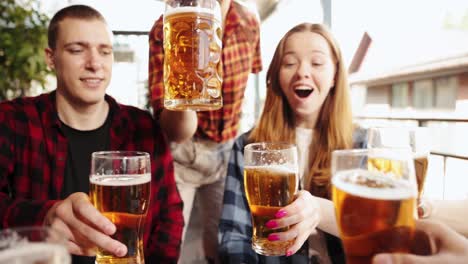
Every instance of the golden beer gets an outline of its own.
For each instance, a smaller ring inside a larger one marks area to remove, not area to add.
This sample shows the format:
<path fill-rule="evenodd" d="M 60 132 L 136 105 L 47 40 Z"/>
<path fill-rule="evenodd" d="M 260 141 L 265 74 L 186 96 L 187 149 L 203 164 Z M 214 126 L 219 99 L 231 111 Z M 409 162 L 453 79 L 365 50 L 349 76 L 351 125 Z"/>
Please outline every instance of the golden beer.
<path fill-rule="evenodd" d="M 404 168 L 404 162 L 399 160 L 392 159 L 386 158 L 368 158 L 368 169 L 372 171 L 378 171 L 386 173 L 392 173 L 401 176 L 405 172 L 401 169 Z M 428 159 L 427 155 L 414 155 L 413 159 L 414 163 L 416 179 L 417 183 L 418 194 L 418 198 L 421 198 L 422 193 L 427 172 L 428 168 Z"/>
<path fill-rule="evenodd" d="M 112 238 L 121 242 L 127 246 L 128 251 L 126 256 L 122 257 L 117 257 L 106 251 L 98 249 L 96 259 L 96 263 L 115 263 L 138 264 L 144 263 L 143 240 L 143 234 L 146 215 L 148 210 L 150 195 L 150 186 L 151 174 L 137 174 L 135 175 L 92 175 L 90 179 L 90 198 L 92 203 L 100 212 L 114 223 L 116 227 L 116 231 Z"/>
<path fill-rule="evenodd" d="M 414 162 L 416 179 L 417 183 L 418 191 L 418 199 L 420 199 L 422 195 L 423 190 L 428 168 L 428 156 L 426 155 L 415 155 L 414 158 Z"/>
<path fill-rule="evenodd" d="M 274 216 L 281 208 L 289 204 L 293 201 L 298 185 L 297 173 L 286 167 L 279 165 L 273 165 L 271 166 L 246 166 L 244 169 L 244 182 L 246 194 L 252 217 L 253 230 L 252 243 L 252 247 L 257 253 L 270 256 L 277 255 L 285 255 L 286 249 L 292 245 L 293 240 L 287 241 L 270 241 L 266 238 L 272 233 L 288 231 L 289 227 L 280 229 L 273 230 L 265 226 L 266 222 L 277 217 Z"/>
<path fill-rule="evenodd" d="M 222 72 L 221 55 L 222 44 L 221 40 L 222 36 L 220 17 L 215 15 L 212 10 L 206 8 L 194 7 L 180 7 L 167 12 L 164 17 L 164 84 L 165 88 L 164 99 L 164 104 L 165 108 L 176 110 L 184 110 L 188 109 L 197 110 L 214 110 L 222 107 Z"/>
<path fill-rule="evenodd" d="M 400 160 L 388 158 L 386 157 L 371 157 L 373 158 L 368 158 L 368 170 L 371 171 L 375 171 L 385 173 L 391 173 L 397 176 L 397 177 L 401 177 L 404 173 L 403 168 L 405 168 L 405 162 Z"/>
<path fill-rule="evenodd" d="M 386 252 L 409 252 L 414 233 L 415 193 L 412 187 L 409 183 L 376 171 L 368 171 L 361 168 L 339 172 L 332 178 L 333 198 L 335 206 L 337 221 L 344 247 L 348 264 L 357 263 L 361 264 L 372 263 L 372 257 L 376 254 Z"/>

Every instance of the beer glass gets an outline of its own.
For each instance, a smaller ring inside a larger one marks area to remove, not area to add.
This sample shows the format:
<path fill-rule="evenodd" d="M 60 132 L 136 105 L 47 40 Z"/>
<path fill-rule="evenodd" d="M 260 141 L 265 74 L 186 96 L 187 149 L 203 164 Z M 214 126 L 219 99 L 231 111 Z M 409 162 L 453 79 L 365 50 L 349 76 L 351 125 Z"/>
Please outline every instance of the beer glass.
<path fill-rule="evenodd" d="M 105 216 L 115 224 L 116 228 L 116 233 L 111 237 L 126 245 L 128 250 L 126 256 L 122 257 L 117 257 L 102 249 L 97 249 L 96 259 L 96 263 L 114 263 L 139 264 L 144 263 L 143 238 L 144 226 L 149 204 L 150 196 L 151 167 L 149 154 L 144 152 L 122 151 L 104 151 L 92 153 L 90 181 L 90 199 L 93 205 Z"/>
<path fill-rule="evenodd" d="M 247 198 L 251 213 L 253 230 L 252 243 L 252 247 L 254 251 L 260 254 L 268 256 L 276 256 L 285 255 L 287 248 L 292 245 L 293 240 L 285 241 L 270 241 L 266 238 L 272 233 L 283 232 L 289 229 L 289 227 L 273 230 L 265 226 L 266 222 L 274 218 L 279 209 L 291 203 L 293 200 L 298 188 L 298 172 L 297 149 L 295 145 L 284 143 L 253 143 L 248 145 L 244 149 L 244 185 Z"/>
<path fill-rule="evenodd" d="M 410 148 L 412 152 L 418 189 L 418 202 L 421 201 L 425 181 L 428 169 L 428 160 L 430 153 L 430 148 L 431 144 L 429 135 L 429 131 L 427 127 L 378 127 L 369 129 L 369 137 L 368 146 L 371 148 Z M 382 162 L 379 166 L 385 166 Z"/>
<path fill-rule="evenodd" d="M 164 66 L 163 70 L 164 80 L 164 107 L 173 110 L 184 110 L 189 109 L 198 111 L 205 110 L 215 110 L 222 107 L 222 63 L 221 59 L 222 41 L 222 26 L 220 6 L 216 0 L 171 0 L 166 2 L 166 8 L 164 16 Z"/>
<path fill-rule="evenodd" d="M 339 150 L 332 152 L 331 170 L 332 174 L 332 199 L 334 203 L 337 223 L 345 251 L 348 264 L 358 263 L 362 264 L 371 263 L 375 254 L 386 252 L 409 252 L 413 236 L 415 221 L 416 198 L 417 194 L 413 159 L 410 151 L 406 149 L 360 149 L 358 150 Z M 389 161 L 392 165 L 392 170 L 380 170 L 372 164 L 381 160 Z"/>
<path fill-rule="evenodd" d="M 0 231 L 0 264 L 71 264 L 71 257 L 67 250 L 66 246 L 67 238 L 57 230 L 46 227 L 19 227 Z"/>

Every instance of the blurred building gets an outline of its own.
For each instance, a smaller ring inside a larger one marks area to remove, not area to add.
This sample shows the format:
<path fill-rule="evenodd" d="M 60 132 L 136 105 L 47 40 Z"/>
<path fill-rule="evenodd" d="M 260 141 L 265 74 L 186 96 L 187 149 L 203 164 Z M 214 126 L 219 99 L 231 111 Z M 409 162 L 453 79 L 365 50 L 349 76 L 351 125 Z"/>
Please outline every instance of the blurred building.
<path fill-rule="evenodd" d="M 440 30 L 424 36 L 415 35 L 398 39 L 393 43 L 379 43 L 379 39 L 375 39 L 365 33 L 349 67 L 354 116 L 356 120 L 365 126 L 426 126 L 430 128 L 431 136 L 431 155 L 426 189 L 427 195 L 433 198 L 458 199 L 467 197 L 468 193 L 466 187 L 468 180 L 460 173 L 468 168 L 468 143 L 465 138 L 468 131 L 468 33 L 462 30 Z"/>
<path fill-rule="evenodd" d="M 350 82 L 354 98 L 355 111 L 357 115 L 376 115 L 426 117 L 467 117 L 468 109 L 468 33 L 461 31 L 443 31 L 433 34 L 431 39 L 426 39 L 415 36 L 411 40 L 412 44 L 408 44 L 408 38 L 404 46 L 397 46 L 392 50 L 388 49 L 380 50 L 378 40 L 373 40 L 366 33 L 350 66 Z M 388 53 L 392 54 L 390 62 L 382 57 L 382 53 L 388 58 Z"/>

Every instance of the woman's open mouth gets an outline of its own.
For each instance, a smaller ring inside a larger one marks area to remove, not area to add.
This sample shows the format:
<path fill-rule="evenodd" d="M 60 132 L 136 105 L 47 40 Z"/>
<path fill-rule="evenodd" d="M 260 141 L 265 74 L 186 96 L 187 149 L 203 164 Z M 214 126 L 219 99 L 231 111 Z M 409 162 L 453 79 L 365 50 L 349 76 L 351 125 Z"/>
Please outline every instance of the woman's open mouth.
<path fill-rule="evenodd" d="M 306 98 L 313 93 L 314 89 L 297 89 L 294 91 L 297 96 L 301 98 Z"/>

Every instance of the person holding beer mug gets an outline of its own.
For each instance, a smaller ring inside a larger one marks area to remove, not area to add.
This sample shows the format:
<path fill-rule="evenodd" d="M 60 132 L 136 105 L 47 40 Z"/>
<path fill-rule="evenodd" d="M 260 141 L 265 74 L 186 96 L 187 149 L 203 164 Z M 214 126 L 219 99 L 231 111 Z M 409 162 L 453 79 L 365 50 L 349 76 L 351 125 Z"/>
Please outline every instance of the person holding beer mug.
<path fill-rule="evenodd" d="M 221 211 L 227 163 L 232 145 L 238 131 L 244 93 L 250 73 L 257 73 L 262 70 L 260 51 L 260 28 L 257 16 L 240 1 L 230 0 L 175 0 L 166 2 L 170 6 L 163 15 L 156 20 L 149 35 L 149 76 L 148 81 L 154 115 L 161 125 L 169 140 L 174 142 L 171 146 L 175 167 L 176 182 L 184 203 L 185 237 L 184 241 L 193 241 L 193 243 L 182 243 L 181 263 L 190 263 L 207 260 L 216 262 L 218 245 L 217 240 L 218 223 Z M 221 20 L 217 19 L 216 10 L 199 6 L 218 1 L 221 12 Z M 207 88 L 204 93 L 200 92 L 204 83 Z M 195 112 L 191 110 L 176 111 L 183 109 L 204 110 Z M 199 40 L 207 40 L 202 44 L 196 45 Z"/>
<path fill-rule="evenodd" d="M 265 104 L 261 117 L 253 130 L 239 137 L 234 144 L 229 162 L 224 196 L 222 216 L 219 224 L 220 254 L 223 263 L 300 263 L 342 263 L 345 258 L 338 238 L 333 208 L 330 198 L 330 162 L 332 150 L 356 147 L 365 147 L 366 137 L 363 132 L 353 126 L 346 70 L 339 46 L 324 25 L 304 23 L 296 26 L 287 32 L 278 44 L 267 74 L 267 91 Z M 269 257 L 258 254 L 252 249 L 252 221 L 245 191 L 243 171 L 245 167 L 244 148 L 247 144 L 256 142 L 286 142 L 298 145 L 300 189 L 292 203 L 279 209 L 265 224 L 264 228 L 272 231 L 268 236 L 268 241 L 293 241 L 280 257 Z M 321 231 L 331 232 L 334 236 Z"/>
<path fill-rule="evenodd" d="M 36 97 L 22 98 L 0 102 L 0 228 L 9 228 L 19 226 L 49 226 L 63 233 L 69 239 L 66 243 L 68 251 L 73 254 L 73 263 L 95 263 L 94 257 L 97 247 L 116 257 L 124 257 L 132 253 L 131 249 L 114 236 L 118 223 L 102 214 L 92 204 L 89 197 L 91 153 L 104 150 L 137 150 L 149 153 L 151 163 L 150 178 L 150 194 L 143 232 L 144 262 L 149 263 L 177 263 L 183 226 L 182 203 L 175 185 L 172 160 L 168 144 L 161 130 L 150 114 L 137 108 L 120 104 L 105 93 L 110 81 L 113 63 L 112 36 L 104 17 L 96 10 L 86 5 L 71 5 L 60 10 L 53 16 L 48 29 L 48 46 L 45 50 L 47 64 L 56 72 L 57 90 Z"/>

